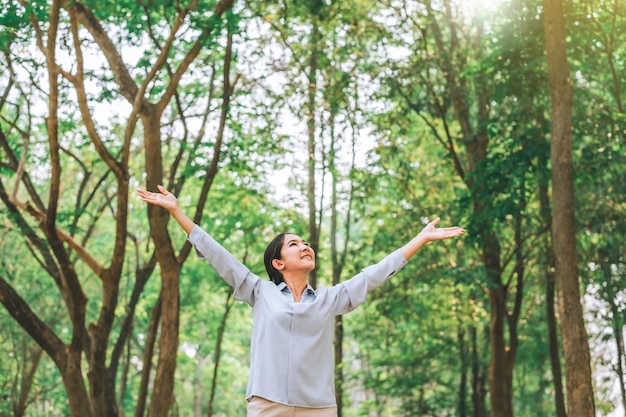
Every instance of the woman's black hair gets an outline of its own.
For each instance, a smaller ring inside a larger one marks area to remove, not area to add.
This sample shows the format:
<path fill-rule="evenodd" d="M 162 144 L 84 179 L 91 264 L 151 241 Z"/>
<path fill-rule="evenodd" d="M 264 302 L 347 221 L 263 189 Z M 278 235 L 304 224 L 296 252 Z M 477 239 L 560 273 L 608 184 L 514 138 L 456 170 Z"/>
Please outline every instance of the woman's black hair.
<path fill-rule="evenodd" d="M 264 254 L 264 261 L 265 267 L 271 281 L 277 285 L 284 281 L 283 277 L 280 271 L 276 270 L 272 264 L 273 259 L 282 259 L 281 251 L 284 240 L 286 233 L 281 233 L 273 239 L 267 247 Z"/>

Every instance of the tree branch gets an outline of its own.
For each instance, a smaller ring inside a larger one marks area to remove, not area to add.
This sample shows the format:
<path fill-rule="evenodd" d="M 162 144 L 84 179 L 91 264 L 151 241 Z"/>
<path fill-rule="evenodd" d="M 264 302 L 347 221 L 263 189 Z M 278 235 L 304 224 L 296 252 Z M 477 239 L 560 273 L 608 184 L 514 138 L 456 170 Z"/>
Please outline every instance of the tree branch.
<path fill-rule="evenodd" d="M 13 288 L 4 277 L 0 275 L 0 303 L 4 305 L 8 312 L 18 323 L 46 352 L 60 369 L 64 368 L 66 359 L 65 354 L 65 345 L 59 337 L 34 313 L 27 303 Z"/>
<path fill-rule="evenodd" d="M 195 59 L 200 51 L 201 47 L 201 40 L 212 32 L 215 26 L 209 26 L 196 41 L 183 60 L 181 64 L 172 77 L 169 84 L 166 89 L 164 94 L 157 104 L 158 113 L 162 112 L 165 107 L 177 89 L 181 79 L 186 72 L 188 68 Z M 214 12 L 214 17 L 220 17 L 225 12 L 233 7 L 234 0 L 220 0 L 216 6 Z"/>
<path fill-rule="evenodd" d="M 90 9 L 78 1 L 74 1 L 72 8 L 75 10 L 70 13 L 76 13 L 79 22 L 90 32 L 94 39 L 101 49 L 105 56 L 113 73 L 114 77 L 120 88 L 120 92 L 129 102 L 133 103 L 137 97 L 138 89 L 136 84 L 125 65 L 117 49 L 99 22 Z"/>

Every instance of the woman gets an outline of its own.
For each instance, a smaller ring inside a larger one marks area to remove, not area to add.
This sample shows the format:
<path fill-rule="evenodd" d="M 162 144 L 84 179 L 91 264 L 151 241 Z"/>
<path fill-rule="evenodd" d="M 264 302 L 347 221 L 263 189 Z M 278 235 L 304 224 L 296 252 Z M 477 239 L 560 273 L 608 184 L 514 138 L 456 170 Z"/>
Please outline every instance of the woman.
<path fill-rule="evenodd" d="M 299 236 L 289 233 L 280 234 L 267 247 L 264 257 L 265 266 L 271 281 L 261 279 L 250 271 L 182 212 L 175 196 L 159 185 L 159 193 L 137 190 L 138 194 L 145 202 L 166 208 L 188 235 L 188 239 L 200 257 L 207 259 L 222 278 L 233 287 L 235 298 L 249 304 L 253 309 L 253 326 L 251 342 L 251 368 L 247 392 L 248 416 L 294 416 L 337 417 L 337 410 L 334 389 L 333 340 L 335 316 L 350 312 L 365 300 L 367 294 L 401 269 L 407 262 L 425 243 L 458 236 L 465 232 L 461 227 L 437 228 L 439 217 L 432 221 L 414 238 L 376 264 L 368 267 L 352 278 L 332 287 L 311 288 L 307 283 L 308 275 L 315 267 L 315 253 Z"/>

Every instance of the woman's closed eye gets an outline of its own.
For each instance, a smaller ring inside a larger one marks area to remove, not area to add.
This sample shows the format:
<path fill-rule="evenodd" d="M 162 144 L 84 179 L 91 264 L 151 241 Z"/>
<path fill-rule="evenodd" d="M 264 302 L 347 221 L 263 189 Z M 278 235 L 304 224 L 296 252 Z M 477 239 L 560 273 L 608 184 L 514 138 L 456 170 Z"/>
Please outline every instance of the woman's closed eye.
<path fill-rule="evenodd" d="M 300 245 L 304 245 L 308 247 L 310 247 L 309 243 L 305 241 L 300 241 L 292 240 L 288 242 L 288 247 L 296 246 Z"/>

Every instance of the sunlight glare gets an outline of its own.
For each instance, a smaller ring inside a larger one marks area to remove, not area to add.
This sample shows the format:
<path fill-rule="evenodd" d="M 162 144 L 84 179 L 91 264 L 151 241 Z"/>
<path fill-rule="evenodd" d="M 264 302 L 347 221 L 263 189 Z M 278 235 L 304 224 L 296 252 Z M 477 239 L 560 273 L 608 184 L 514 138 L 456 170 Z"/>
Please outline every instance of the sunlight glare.
<path fill-rule="evenodd" d="M 478 14 L 488 14 L 494 12 L 506 1 L 502 0 L 457 0 L 458 7 L 462 11 L 463 15 L 469 17 L 474 16 Z"/>

